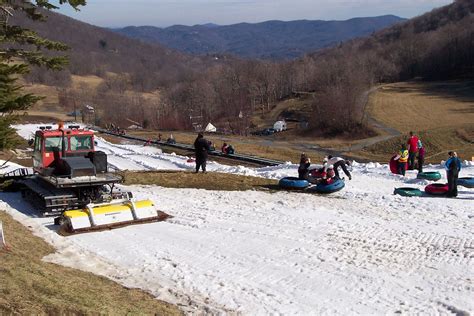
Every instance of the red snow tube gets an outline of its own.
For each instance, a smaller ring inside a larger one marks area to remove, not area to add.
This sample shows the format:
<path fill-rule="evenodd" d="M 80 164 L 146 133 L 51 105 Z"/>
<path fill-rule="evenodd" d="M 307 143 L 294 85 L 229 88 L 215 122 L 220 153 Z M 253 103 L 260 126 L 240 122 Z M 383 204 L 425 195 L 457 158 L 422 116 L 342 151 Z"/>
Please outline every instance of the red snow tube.
<path fill-rule="evenodd" d="M 196 161 L 192 158 L 190 158 L 186 161 L 189 163 L 192 163 Z"/>
<path fill-rule="evenodd" d="M 325 177 L 324 169 L 322 168 L 318 168 L 320 169 L 315 169 L 311 170 L 310 175 L 316 178 L 323 178 L 324 175 Z"/>
<path fill-rule="evenodd" d="M 449 188 L 448 189 L 448 184 L 444 184 L 436 183 L 435 184 L 431 184 L 426 186 L 425 188 L 425 192 L 432 195 L 444 195 L 448 192 Z"/>
<path fill-rule="evenodd" d="M 397 156 L 395 155 L 390 159 L 389 164 L 389 166 L 392 173 L 397 174 L 398 174 L 398 161 L 393 159 Z M 408 168 L 408 163 L 405 163 L 405 170 L 409 169 Z"/>
<path fill-rule="evenodd" d="M 319 169 L 314 169 L 310 171 L 308 178 L 308 181 L 311 183 L 315 183 L 315 184 L 319 183 L 321 179 L 323 179 L 326 175 L 326 173 L 323 168 L 317 168 Z"/>

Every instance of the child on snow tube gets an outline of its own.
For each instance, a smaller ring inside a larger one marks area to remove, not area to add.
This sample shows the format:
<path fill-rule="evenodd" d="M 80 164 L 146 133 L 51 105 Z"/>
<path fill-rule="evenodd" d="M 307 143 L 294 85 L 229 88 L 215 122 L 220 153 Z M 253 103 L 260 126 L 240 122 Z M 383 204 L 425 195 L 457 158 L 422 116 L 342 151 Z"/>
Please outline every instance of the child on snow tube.
<path fill-rule="evenodd" d="M 300 163 L 298 169 L 298 178 L 302 180 L 308 180 L 309 174 L 309 169 L 311 162 L 309 157 L 307 157 L 305 153 L 302 153 L 300 157 Z"/>

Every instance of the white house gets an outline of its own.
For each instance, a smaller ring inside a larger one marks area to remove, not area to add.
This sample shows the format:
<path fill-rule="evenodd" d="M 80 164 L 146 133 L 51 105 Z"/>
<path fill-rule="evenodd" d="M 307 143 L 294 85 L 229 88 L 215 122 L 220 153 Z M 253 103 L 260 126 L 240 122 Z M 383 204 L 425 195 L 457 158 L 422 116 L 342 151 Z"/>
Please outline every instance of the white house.
<path fill-rule="evenodd" d="M 217 129 L 214 125 L 209 122 L 204 131 L 206 132 L 210 132 L 214 133 L 218 130 Z"/>
<path fill-rule="evenodd" d="M 273 130 L 274 129 L 278 132 L 279 132 L 283 131 L 287 129 L 287 125 L 285 121 L 281 120 L 280 121 L 276 121 L 273 126 Z"/>

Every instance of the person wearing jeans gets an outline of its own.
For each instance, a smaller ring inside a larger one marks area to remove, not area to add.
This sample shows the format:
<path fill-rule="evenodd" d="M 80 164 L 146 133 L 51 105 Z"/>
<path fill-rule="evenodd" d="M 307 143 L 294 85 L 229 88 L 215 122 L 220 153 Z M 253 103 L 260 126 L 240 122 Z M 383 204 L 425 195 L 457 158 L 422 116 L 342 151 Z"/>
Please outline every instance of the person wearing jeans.
<path fill-rule="evenodd" d="M 411 130 L 410 132 L 410 137 L 407 142 L 409 155 L 408 158 L 408 169 L 413 170 L 415 165 L 415 158 L 418 151 L 418 138 Z"/>
<path fill-rule="evenodd" d="M 396 160 L 398 164 L 397 166 L 398 174 L 405 176 L 406 166 L 408 159 L 409 153 L 404 144 L 403 143 L 401 149 L 398 154 L 394 159 L 395 160 Z"/>
<path fill-rule="evenodd" d="M 208 156 L 208 152 L 210 148 L 209 142 L 205 139 L 202 133 L 199 133 L 194 143 L 195 152 L 196 158 L 195 162 L 196 164 L 196 171 L 194 172 L 198 173 L 201 167 L 204 174 L 206 171 L 206 164 Z"/>
<path fill-rule="evenodd" d="M 455 152 L 449 152 L 448 154 L 450 158 L 446 161 L 445 165 L 446 171 L 447 169 L 448 189 L 447 196 L 450 197 L 456 197 L 457 195 L 457 186 L 458 176 L 461 169 L 461 162 L 459 158 L 457 157 L 457 153 Z"/>

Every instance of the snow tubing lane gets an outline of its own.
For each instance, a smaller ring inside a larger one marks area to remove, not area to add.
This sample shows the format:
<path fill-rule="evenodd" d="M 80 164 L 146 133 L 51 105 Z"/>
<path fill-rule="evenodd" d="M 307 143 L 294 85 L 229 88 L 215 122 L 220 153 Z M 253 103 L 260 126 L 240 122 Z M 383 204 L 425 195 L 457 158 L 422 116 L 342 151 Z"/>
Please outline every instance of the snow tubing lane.
<path fill-rule="evenodd" d="M 449 188 L 448 189 L 448 184 L 430 184 L 425 187 L 425 192 L 432 195 L 444 195 L 448 192 Z"/>
<path fill-rule="evenodd" d="M 336 192 L 344 188 L 345 186 L 345 184 L 343 180 L 338 179 L 333 182 L 329 184 L 326 184 L 320 183 L 316 185 L 315 191 L 319 193 L 331 193 Z"/>
<path fill-rule="evenodd" d="M 397 161 L 393 159 L 397 156 L 395 155 L 393 156 L 392 156 L 389 162 L 389 167 L 392 173 L 394 174 L 398 174 L 398 161 Z M 405 163 L 405 170 L 408 170 L 408 163 Z"/>
<path fill-rule="evenodd" d="M 463 186 L 467 188 L 474 188 L 474 177 L 461 177 L 463 178 L 458 178 L 458 180 L 457 184 Z"/>
<path fill-rule="evenodd" d="M 424 179 L 432 181 L 437 181 L 441 179 L 441 175 L 438 171 L 435 171 L 431 172 L 419 172 L 417 175 L 417 179 Z"/>
<path fill-rule="evenodd" d="M 295 177 L 286 177 L 281 179 L 280 178 L 279 185 L 280 187 L 286 189 L 304 189 L 309 186 L 309 182 L 307 180 L 303 180 Z"/>
<path fill-rule="evenodd" d="M 395 188 L 394 193 L 395 194 L 397 194 L 401 196 L 411 197 L 416 196 L 422 196 L 422 191 L 416 188 L 406 187 L 402 187 L 400 188 Z"/>

